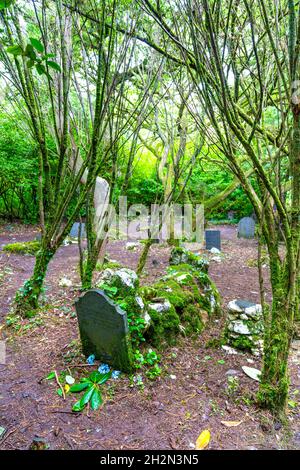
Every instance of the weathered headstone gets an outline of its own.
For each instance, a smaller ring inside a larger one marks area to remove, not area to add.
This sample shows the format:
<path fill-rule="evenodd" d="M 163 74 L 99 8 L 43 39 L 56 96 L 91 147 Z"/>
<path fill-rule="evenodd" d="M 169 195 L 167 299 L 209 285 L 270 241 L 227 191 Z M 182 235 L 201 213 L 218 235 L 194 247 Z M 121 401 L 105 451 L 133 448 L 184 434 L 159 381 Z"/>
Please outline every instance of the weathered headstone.
<path fill-rule="evenodd" d="M 80 228 L 80 224 L 79 222 L 75 222 L 72 227 L 70 232 L 69 236 L 73 238 L 78 238 Z M 81 226 L 81 237 L 85 237 L 86 236 L 85 223 L 82 223 Z"/>
<path fill-rule="evenodd" d="M 131 363 L 131 351 L 128 326 L 127 318 L 127 314 L 100 290 L 92 289 L 84 294 L 75 304 L 78 318 L 79 328 L 83 351 L 86 356 L 94 354 L 97 359 L 109 364 L 116 369 L 124 371 L 130 372 L 132 368 Z"/>
<path fill-rule="evenodd" d="M 216 249 L 221 250 L 221 234 L 220 230 L 206 230 L 205 232 L 206 250 L 209 250 L 213 248 L 218 248 Z"/>
<path fill-rule="evenodd" d="M 255 221 L 250 217 L 244 217 L 239 221 L 238 228 L 238 238 L 247 238 L 249 239 L 254 238 L 255 232 Z"/>

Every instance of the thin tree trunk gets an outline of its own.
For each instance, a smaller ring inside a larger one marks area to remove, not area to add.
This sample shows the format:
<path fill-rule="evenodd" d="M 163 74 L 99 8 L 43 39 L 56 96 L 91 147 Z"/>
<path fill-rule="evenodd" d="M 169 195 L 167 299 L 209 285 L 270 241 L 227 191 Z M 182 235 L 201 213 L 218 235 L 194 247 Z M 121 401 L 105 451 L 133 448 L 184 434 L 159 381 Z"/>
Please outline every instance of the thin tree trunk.
<path fill-rule="evenodd" d="M 49 263 L 55 253 L 57 248 L 50 247 L 44 246 L 37 252 L 36 259 L 33 274 L 30 279 L 26 281 L 23 287 L 18 291 L 15 299 L 16 309 L 16 313 L 17 313 L 23 316 L 27 316 L 30 315 L 31 311 L 38 308 L 39 304 L 39 298 L 41 294 L 43 289 L 43 285 Z"/>

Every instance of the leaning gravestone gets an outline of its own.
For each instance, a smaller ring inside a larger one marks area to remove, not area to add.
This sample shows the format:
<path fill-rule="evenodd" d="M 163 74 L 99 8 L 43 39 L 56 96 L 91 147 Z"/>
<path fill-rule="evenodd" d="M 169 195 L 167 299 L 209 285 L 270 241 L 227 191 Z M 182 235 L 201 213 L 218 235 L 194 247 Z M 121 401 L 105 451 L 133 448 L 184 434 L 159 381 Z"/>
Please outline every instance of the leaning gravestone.
<path fill-rule="evenodd" d="M 249 239 L 254 238 L 255 232 L 255 221 L 250 217 L 244 217 L 239 221 L 238 228 L 238 238 L 247 238 Z"/>
<path fill-rule="evenodd" d="M 78 318 L 79 328 L 83 351 L 86 356 L 94 354 L 97 359 L 109 364 L 116 369 L 128 372 L 132 369 L 130 358 L 131 354 L 129 334 L 127 318 L 127 314 L 100 290 L 92 289 L 84 294 L 75 304 Z"/>
<path fill-rule="evenodd" d="M 213 248 L 218 248 L 216 249 L 221 250 L 221 234 L 220 230 L 206 230 L 205 232 L 206 250 L 209 250 Z"/>

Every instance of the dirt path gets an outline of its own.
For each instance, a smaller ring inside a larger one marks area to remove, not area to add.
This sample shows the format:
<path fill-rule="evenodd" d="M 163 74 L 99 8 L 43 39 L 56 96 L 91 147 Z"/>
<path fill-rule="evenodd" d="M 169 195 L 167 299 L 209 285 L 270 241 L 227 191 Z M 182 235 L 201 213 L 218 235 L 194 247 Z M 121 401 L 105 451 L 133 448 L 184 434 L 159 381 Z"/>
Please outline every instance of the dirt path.
<path fill-rule="evenodd" d="M 73 303 L 78 293 L 79 278 L 77 269 L 78 249 L 75 244 L 60 249 L 50 264 L 46 282 L 45 299 L 46 305 L 42 315 L 4 330 L 7 337 L 7 364 L 0 366 L 0 425 L 8 430 L 0 442 L 0 449 L 27 449 L 35 436 L 45 439 L 52 449 L 191 449 L 201 431 L 208 428 L 212 433 L 210 449 L 233 449 L 300 448 L 299 406 L 290 408 L 289 416 L 290 428 L 282 428 L 279 423 L 274 423 L 269 414 L 257 409 L 254 403 L 257 384 L 242 373 L 241 366 L 248 365 L 247 359 L 252 359 L 244 354 L 229 356 L 222 349 L 209 347 L 208 341 L 219 337 L 224 319 L 216 319 L 196 342 L 183 338 L 178 346 L 165 352 L 162 360 L 163 375 L 153 383 L 145 381 L 145 386 L 143 390 L 130 386 L 129 379 L 125 375 L 106 389 L 104 406 L 97 412 L 75 414 L 70 411 L 75 398 L 69 395 L 65 401 L 56 394 L 56 384 L 40 380 L 52 370 L 63 371 L 69 369 L 76 378 L 88 373 L 88 367 L 81 369 L 73 365 L 83 362 L 78 353 L 78 332 Z M 221 263 L 211 261 L 210 274 L 219 288 L 225 304 L 230 300 L 237 298 L 259 301 L 257 271 L 252 265 L 256 257 L 256 240 L 237 240 L 235 227 L 221 227 L 224 258 Z M 16 290 L 30 274 L 33 268 L 34 258 L 30 256 L 8 255 L 0 251 L 0 273 L 4 273 L 0 280 L 0 311 L 3 321 L 10 308 L 10 304 Z M 149 283 L 164 272 L 168 259 L 169 248 L 153 246 L 142 282 Z M 12 225 L 4 227 L 0 236 L 0 247 L 9 242 L 32 239 L 38 233 L 34 228 Z M 124 250 L 124 242 L 112 242 L 108 248 L 110 257 L 119 261 L 124 265 L 135 268 L 139 253 Z M 299 389 L 300 379 L 300 361 L 295 351 L 291 358 L 292 393 Z M 239 389 L 234 393 L 228 389 L 227 375 L 229 370 L 239 378 Z M 59 279 L 65 276 L 72 280 L 73 288 L 59 288 Z M 243 421 L 236 427 L 227 428 L 220 421 Z M 255 359 L 253 366 L 259 367 L 259 360 Z M 297 401 L 297 395 L 292 395 L 292 400 Z"/>

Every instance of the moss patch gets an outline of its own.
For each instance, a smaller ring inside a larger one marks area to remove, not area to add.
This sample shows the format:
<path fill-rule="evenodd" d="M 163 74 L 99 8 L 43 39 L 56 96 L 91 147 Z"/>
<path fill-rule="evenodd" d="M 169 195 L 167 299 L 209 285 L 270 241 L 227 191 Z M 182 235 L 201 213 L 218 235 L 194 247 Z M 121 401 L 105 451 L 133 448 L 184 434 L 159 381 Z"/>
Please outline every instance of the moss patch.
<path fill-rule="evenodd" d="M 34 241 L 22 242 L 17 242 L 12 244 L 8 244 L 3 247 L 3 250 L 7 252 L 20 254 L 24 254 L 35 255 L 40 248 L 41 246 L 40 241 L 36 240 L 32 240 Z"/>
<path fill-rule="evenodd" d="M 176 344 L 176 337 L 180 332 L 180 320 L 179 316 L 176 312 L 174 306 L 171 306 L 170 310 L 166 312 L 160 313 L 154 310 L 149 309 L 149 314 L 151 318 L 152 322 L 151 326 L 147 332 L 147 338 L 151 344 L 157 348 L 161 349 L 166 346 Z"/>

